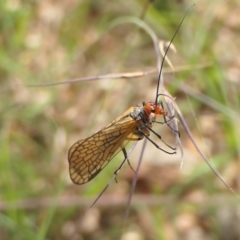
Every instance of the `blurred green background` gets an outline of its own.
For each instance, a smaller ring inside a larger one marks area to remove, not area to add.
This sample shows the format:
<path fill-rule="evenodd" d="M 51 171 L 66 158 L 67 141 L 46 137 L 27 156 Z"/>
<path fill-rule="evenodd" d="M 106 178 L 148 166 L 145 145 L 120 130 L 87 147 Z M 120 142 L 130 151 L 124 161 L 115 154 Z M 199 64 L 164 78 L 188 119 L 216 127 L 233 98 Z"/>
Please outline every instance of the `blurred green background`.
<path fill-rule="evenodd" d="M 239 199 L 226 188 L 212 172 L 196 151 L 184 130 L 180 126 L 181 138 L 185 154 L 184 166 L 180 171 L 180 155 L 174 156 L 162 153 L 149 143 L 146 148 L 136 188 L 130 208 L 129 218 L 124 217 L 132 179 L 135 174 L 126 164 L 118 176 L 118 185 L 114 181 L 92 209 L 88 208 L 107 183 L 122 160 L 122 154 L 118 155 L 96 178 L 89 183 L 81 186 L 74 185 L 69 178 L 67 156 L 68 150 L 74 142 L 105 126 L 130 107 L 145 101 L 153 101 L 156 89 L 157 74 L 133 79 L 108 79 L 47 87 L 27 87 L 28 84 L 42 84 L 110 73 L 145 71 L 156 67 L 157 60 L 150 37 L 131 23 L 122 24 L 109 28 L 118 17 L 134 16 L 140 18 L 144 15 L 144 20 L 162 40 L 170 40 L 187 9 L 195 2 L 196 5 L 187 16 L 174 42 L 178 53 L 169 52 L 169 57 L 177 71 L 184 66 L 185 70 L 164 74 L 167 89 L 174 96 L 199 146 L 230 185 L 238 192 L 240 184 L 239 173 L 240 148 L 239 139 L 240 80 L 240 5 L 237 0 L 189 1 L 145 1 L 141 0 L 125 1 L 87 0 L 83 1 L 71 0 L 46 1 L 28 0 L 1 0 L 0 5 L 0 112 L 1 116 L 0 161 L 0 240 L 85 239 L 140 239 L 168 239 L 172 240 L 209 239 L 235 240 L 240 239 L 240 214 Z M 167 142 L 175 144 L 170 130 L 165 124 L 155 128 Z M 136 168 L 143 142 L 139 142 L 130 159 L 132 166 Z"/>

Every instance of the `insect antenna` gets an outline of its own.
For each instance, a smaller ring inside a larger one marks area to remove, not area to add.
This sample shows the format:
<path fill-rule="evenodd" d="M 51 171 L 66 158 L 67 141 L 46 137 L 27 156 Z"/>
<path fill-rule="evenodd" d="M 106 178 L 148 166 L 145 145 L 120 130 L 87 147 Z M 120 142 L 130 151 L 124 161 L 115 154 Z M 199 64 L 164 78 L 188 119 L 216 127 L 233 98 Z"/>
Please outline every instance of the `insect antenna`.
<path fill-rule="evenodd" d="M 163 57 L 161 64 L 159 73 L 158 78 L 156 94 L 155 103 L 156 105 L 158 101 L 159 92 L 159 88 L 161 80 L 163 67 L 164 62 L 170 47 L 178 32 L 180 28 L 181 27 L 184 20 L 188 13 L 195 4 L 193 4 L 187 11 L 183 17 L 174 34 L 168 45 L 164 54 Z"/>

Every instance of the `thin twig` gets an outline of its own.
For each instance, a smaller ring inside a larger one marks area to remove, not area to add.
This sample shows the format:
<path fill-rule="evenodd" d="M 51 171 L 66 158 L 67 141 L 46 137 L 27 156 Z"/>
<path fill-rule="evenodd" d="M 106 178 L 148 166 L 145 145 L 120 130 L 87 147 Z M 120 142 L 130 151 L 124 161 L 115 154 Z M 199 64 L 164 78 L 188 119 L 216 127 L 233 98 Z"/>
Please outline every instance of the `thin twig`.
<path fill-rule="evenodd" d="M 134 194 L 131 202 L 131 206 L 141 205 L 156 206 L 162 205 L 167 206 L 175 206 L 176 202 L 180 205 L 181 204 L 190 204 L 195 205 L 199 207 L 209 207 L 223 205 L 228 205 L 233 204 L 239 205 L 239 200 L 231 195 L 227 194 L 220 194 L 212 196 L 207 196 L 197 200 L 193 200 L 179 199 L 175 196 L 172 195 L 158 196 L 150 194 Z M 61 197 L 56 197 L 29 199 L 25 199 L 12 202 L 0 202 L 0 211 L 7 211 L 11 209 L 18 209 L 16 210 L 25 209 L 38 209 L 52 207 L 52 206 L 59 207 L 70 207 L 74 206 L 89 207 L 89 202 L 94 201 L 95 197 L 73 196 L 63 196 Z M 107 208 L 111 207 L 122 206 L 126 206 L 126 197 L 114 196 L 109 195 L 105 194 L 99 199 L 97 207 Z"/>

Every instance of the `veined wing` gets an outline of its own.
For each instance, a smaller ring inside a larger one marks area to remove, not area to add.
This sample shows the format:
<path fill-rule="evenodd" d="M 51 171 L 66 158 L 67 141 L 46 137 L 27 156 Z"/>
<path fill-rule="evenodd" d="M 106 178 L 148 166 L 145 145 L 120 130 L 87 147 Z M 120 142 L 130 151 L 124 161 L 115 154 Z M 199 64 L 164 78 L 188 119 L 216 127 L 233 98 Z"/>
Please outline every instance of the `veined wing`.
<path fill-rule="evenodd" d="M 95 177 L 109 162 L 124 146 L 124 141 L 131 133 L 134 129 L 137 123 L 130 115 L 130 112 L 134 109 L 132 108 L 126 111 L 126 112 L 104 128 L 97 132 L 84 139 L 80 140 L 73 145 L 70 149 L 68 155 L 70 176 L 73 182 L 77 184 L 83 184 L 89 181 Z"/>

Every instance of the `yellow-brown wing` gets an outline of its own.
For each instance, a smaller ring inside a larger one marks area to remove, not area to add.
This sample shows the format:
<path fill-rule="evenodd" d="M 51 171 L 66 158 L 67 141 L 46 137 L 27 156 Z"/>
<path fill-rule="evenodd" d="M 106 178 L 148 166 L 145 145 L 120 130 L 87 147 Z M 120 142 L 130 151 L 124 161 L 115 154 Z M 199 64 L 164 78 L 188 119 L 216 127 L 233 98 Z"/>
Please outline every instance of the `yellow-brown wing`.
<path fill-rule="evenodd" d="M 129 108 L 123 115 L 119 117 L 111 123 L 101 130 L 95 133 L 84 139 L 80 140 L 73 145 L 70 149 L 68 155 L 70 176 L 73 182 L 77 184 L 83 184 L 89 181 L 95 177 L 124 146 L 124 140 L 133 132 L 136 125 L 136 121 L 129 115 L 133 108 Z"/>

